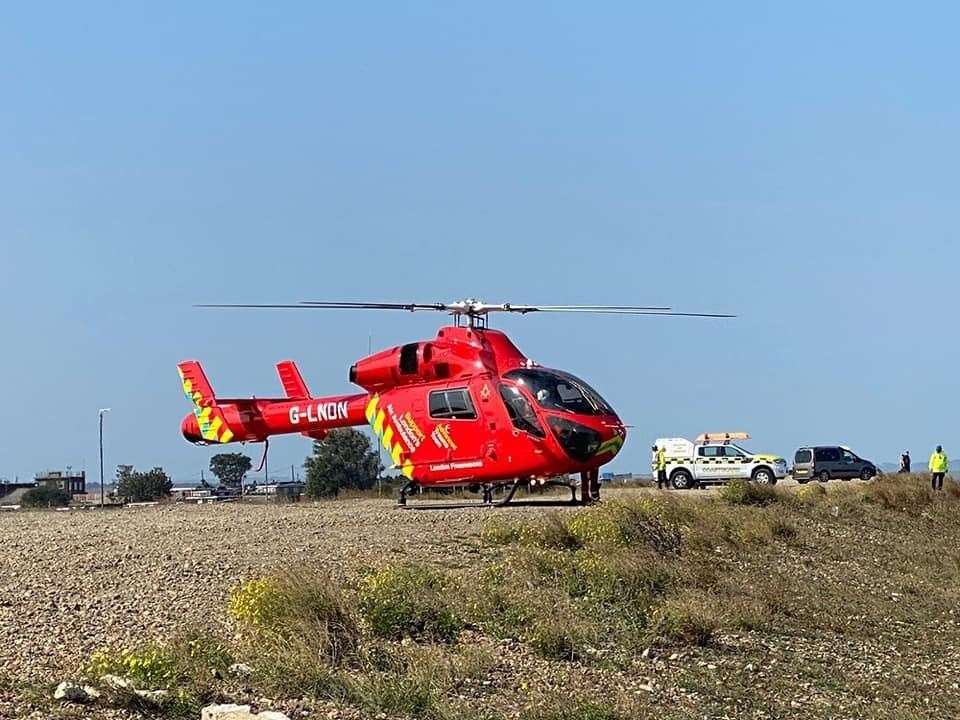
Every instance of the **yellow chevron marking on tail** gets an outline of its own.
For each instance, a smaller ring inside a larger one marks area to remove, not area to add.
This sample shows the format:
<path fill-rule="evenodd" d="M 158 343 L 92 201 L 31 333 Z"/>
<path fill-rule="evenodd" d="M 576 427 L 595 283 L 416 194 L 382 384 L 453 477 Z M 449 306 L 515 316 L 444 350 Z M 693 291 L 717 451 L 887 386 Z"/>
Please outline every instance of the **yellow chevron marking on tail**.
<path fill-rule="evenodd" d="M 228 443 L 234 439 L 235 435 L 228 425 L 222 409 L 218 407 L 214 396 L 198 363 L 190 361 L 184 364 L 189 365 L 188 372 L 199 374 L 192 379 L 178 364 L 177 369 L 185 396 L 194 406 L 194 411 L 201 437 L 208 442 Z M 199 383 L 194 382 L 199 377 Z"/>
<path fill-rule="evenodd" d="M 408 459 L 405 460 L 401 469 L 404 476 L 408 479 L 412 479 L 413 471 L 413 463 Z"/>
<path fill-rule="evenodd" d="M 375 393 L 371 398 L 366 407 L 365 411 L 365 415 L 368 423 L 372 424 L 375 416 L 379 399 L 379 395 Z"/>
<path fill-rule="evenodd" d="M 210 424 L 208 431 L 204 433 L 205 439 L 213 441 L 218 440 L 218 432 L 223 423 L 222 419 L 217 415 Z"/>
<path fill-rule="evenodd" d="M 400 444 L 396 443 L 393 447 L 391 453 L 391 458 L 393 462 L 394 466 L 399 466 L 402 458 L 402 449 Z"/>
<path fill-rule="evenodd" d="M 374 425 L 374 429 L 375 433 L 379 436 L 383 433 L 383 426 L 385 419 L 385 414 L 382 409 L 377 413 Z"/>
<path fill-rule="evenodd" d="M 392 426 L 388 425 L 385 430 L 382 437 L 382 443 L 384 448 L 389 451 L 392 446 L 392 440 L 394 432 Z"/>

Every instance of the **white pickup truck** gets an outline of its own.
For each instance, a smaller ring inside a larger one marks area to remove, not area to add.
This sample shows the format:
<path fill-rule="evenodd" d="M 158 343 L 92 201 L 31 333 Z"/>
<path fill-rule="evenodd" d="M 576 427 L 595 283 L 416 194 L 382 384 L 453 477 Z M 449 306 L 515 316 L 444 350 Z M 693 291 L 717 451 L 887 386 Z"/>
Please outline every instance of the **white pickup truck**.
<path fill-rule="evenodd" d="M 761 484 L 773 485 L 788 474 L 787 461 L 777 455 L 751 453 L 733 441 L 749 440 L 750 436 L 744 432 L 724 433 L 703 433 L 692 442 L 684 438 L 658 438 L 655 444 L 658 449 L 663 448 L 666 456 L 666 476 L 674 489 L 689 489 L 706 483 L 723 483 L 733 479 L 745 479 Z"/>

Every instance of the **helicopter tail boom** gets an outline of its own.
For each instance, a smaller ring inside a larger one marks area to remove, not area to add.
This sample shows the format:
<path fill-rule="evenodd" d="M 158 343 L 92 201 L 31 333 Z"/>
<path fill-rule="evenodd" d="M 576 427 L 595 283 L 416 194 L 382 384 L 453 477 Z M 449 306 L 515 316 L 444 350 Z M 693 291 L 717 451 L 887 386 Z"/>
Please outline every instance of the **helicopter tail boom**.
<path fill-rule="evenodd" d="M 181 431 L 186 440 L 196 444 L 220 444 L 232 442 L 263 442 L 271 435 L 299 433 L 318 440 L 333 428 L 366 425 L 365 411 L 368 400 L 368 394 L 322 397 L 311 397 L 296 366 L 291 362 L 281 363 L 278 368 L 288 398 L 253 398 L 217 399 L 198 361 L 186 361 L 178 365 L 184 391 L 194 406 L 193 412 L 186 416 L 181 423 Z"/>

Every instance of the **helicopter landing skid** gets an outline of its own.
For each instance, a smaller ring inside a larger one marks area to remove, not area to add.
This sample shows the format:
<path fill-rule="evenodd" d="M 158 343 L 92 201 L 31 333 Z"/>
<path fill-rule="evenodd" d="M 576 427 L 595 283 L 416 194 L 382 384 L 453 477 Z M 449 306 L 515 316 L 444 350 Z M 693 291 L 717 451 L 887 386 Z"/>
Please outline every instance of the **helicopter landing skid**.
<path fill-rule="evenodd" d="M 422 510 L 464 509 L 469 508 L 539 507 L 565 507 L 589 504 L 598 500 L 598 493 L 588 493 L 587 497 L 577 497 L 577 485 L 557 480 L 543 482 L 537 487 L 564 487 L 571 492 L 570 500 L 547 499 L 543 500 L 513 500 L 517 490 L 527 485 L 526 481 L 516 480 L 510 483 L 483 486 L 483 496 L 481 501 L 456 503 L 423 502 L 411 505 L 407 500 L 407 495 L 418 486 L 415 482 L 408 482 L 401 488 L 397 503 L 399 509 Z M 505 498 L 494 501 L 494 495 L 497 489 L 509 487 Z"/>

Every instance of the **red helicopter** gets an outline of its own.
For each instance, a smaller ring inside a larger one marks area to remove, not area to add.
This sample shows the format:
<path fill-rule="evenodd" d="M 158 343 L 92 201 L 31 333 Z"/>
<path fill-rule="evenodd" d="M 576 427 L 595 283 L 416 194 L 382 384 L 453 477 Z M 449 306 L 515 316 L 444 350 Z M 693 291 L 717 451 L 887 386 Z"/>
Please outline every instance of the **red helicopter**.
<path fill-rule="evenodd" d="M 404 507 L 408 493 L 417 488 L 477 487 L 482 490 L 484 504 L 494 504 L 495 493 L 508 487 L 507 496 L 495 504 L 506 505 L 520 486 L 562 485 L 570 489 L 572 503 L 589 503 L 599 499 L 599 468 L 616 457 L 626 438 L 625 426 L 609 403 L 586 382 L 566 372 L 542 367 L 525 356 L 504 333 L 490 328 L 487 317 L 493 313 L 535 313 L 556 312 L 703 317 L 733 317 L 728 315 L 672 312 L 670 308 L 626 306 L 539 306 L 484 303 L 471 299 L 450 303 L 303 302 L 298 304 L 200 305 L 218 308 L 365 309 L 445 312 L 453 316 L 455 324 L 441 328 L 433 340 L 409 343 L 364 357 L 349 368 L 349 380 L 364 390 L 356 394 L 321 397 L 312 396 L 295 363 L 289 360 L 276 364 L 286 398 L 217 399 L 198 361 L 189 360 L 177 365 L 184 391 L 195 410 L 183 419 L 180 430 L 187 441 L 200 445 L 236 442 L 267 442 L 271 435 L 298 433 L 321 441 L 331 429 L 368 424 L 405 480 L 397 502 Z M 570 474 L 580 474 L 580 496 L 569 478 Z"/>

